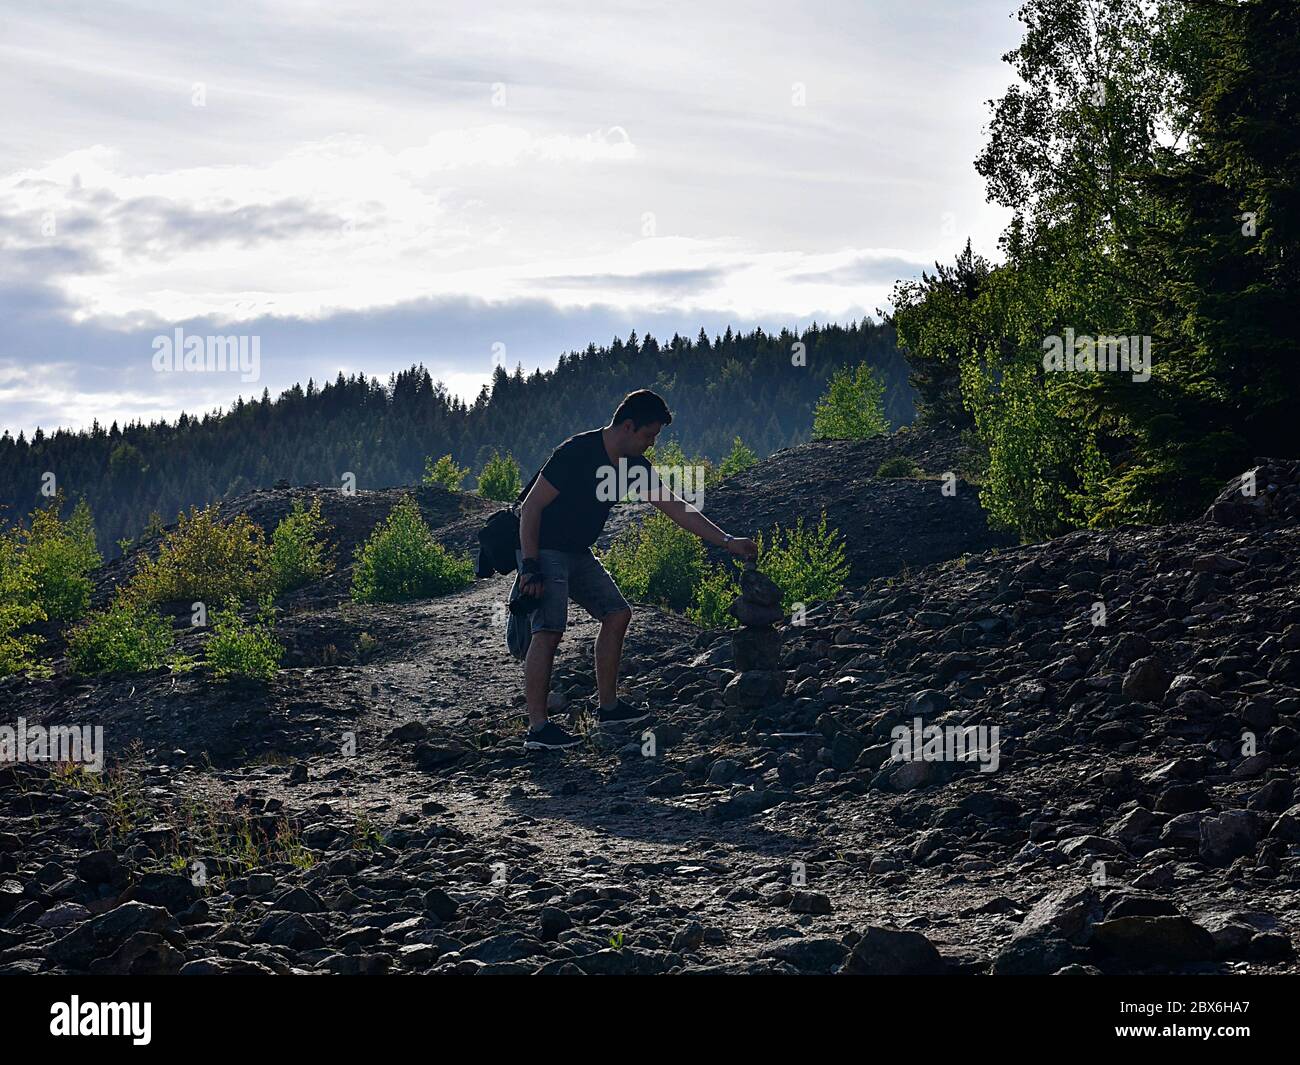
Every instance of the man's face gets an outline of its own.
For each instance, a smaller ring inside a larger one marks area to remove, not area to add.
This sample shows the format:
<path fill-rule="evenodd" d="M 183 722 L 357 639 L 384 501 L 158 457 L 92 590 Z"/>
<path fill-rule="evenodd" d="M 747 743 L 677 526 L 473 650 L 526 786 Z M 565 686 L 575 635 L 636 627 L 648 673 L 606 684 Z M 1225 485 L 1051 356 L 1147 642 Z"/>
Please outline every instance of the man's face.
<path fill-rule="evenodd" d="M 629 438 L 628 450 L 630 454 L 638 456 L 644 455 L 645 451 L 654 444 L 659 433 L 663 427 L 663 423 L 648 423 L 640 428 L 631 430 Z M 630 420 L 626 425 L 631 426 Z"/>

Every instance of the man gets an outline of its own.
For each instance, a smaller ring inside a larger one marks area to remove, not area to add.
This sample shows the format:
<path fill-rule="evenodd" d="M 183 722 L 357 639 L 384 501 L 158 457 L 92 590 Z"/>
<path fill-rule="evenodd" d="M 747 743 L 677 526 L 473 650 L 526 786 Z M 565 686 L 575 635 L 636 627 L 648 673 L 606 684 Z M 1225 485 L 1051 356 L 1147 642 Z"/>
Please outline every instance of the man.
<path fill-rule="evenodd" d="M 601 623 L 594 650 L 597 687 L 596 716 L 601 723 L 629 723 L 648 717 L 648 712 L 617 698 L 617 682 L 624 638 L 631 619 L 631 609 L 611 577 L 591 551 L 619 494 L 610 490 L 610 483 L 627 484 L 625 475 L 638 466 L 648 479 L 651 467 L 643 455 L 672 417 L 663 398 L 648 389 L 631 392 L 616 409 L 608 426 L 575 435 L 557 448 L 524 492 L 520 523 L 519 571 L 511 597 L 535 596 L 540 604 L 528 614 L 511 613 L 508 624 L 512 649 L 526 641 L 525 687 L 529 729 L 525 741 L 526 749 L 561 749 L 575 746 L 581 741 L 547 718 L 547 703 L 554 656 L 566 628 L 568 601 L 573 599 Z M 658 487 L 647 500 L 681 527 L 739 557 L 754 557 L 758 548 L 752 540 L 729 536 L 675 493 Z"/>

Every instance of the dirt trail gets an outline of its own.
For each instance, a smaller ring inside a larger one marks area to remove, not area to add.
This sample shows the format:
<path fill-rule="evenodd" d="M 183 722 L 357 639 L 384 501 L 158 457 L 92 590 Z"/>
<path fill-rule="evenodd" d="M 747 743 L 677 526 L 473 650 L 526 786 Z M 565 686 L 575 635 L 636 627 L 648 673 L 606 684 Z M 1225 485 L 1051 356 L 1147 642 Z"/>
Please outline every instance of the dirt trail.
<path fill-rule="evenodd" d="M 827 810 L 823 795 L 791 800 L 760 823 L 712 821 L 707 796 L 653 797 L 645 794 L 671 757 L 612 759 L 616 747 L 640 743 L 641 727 L 594 739 L 576 752 L 529 754 L 522 752 L 522 669 L 505 651 L 499 611 L 511 579 L 502 576 L 446 598 L 399 608 L 418 640 L 390 662 L 381 659 L 357 671 L 356 683 L 368 692 L 369 712 L 350 723 L 359 738 L 356 757 L 320 755 L 309 761 L 312 780 L 350 769 L 350 781 L 319 790 L 270 786 L 250 792 L 291 802 L 341 800 L 378 821 L 425 820 L 420 809 L 432 800 L 445 808 L 438 816 L 478 841 L 505 840 L 528 847 L 526 858 L 503 851 L 495 857 L 508 877 L 522 871 L 577 888 L 645 881 L 680 914 L 725 931 L 732 962 L 752 955 L 755 935 L 763 945 L 773 939 L 771 901 L 752 892 L 726 898 L 737 878 L 816 879 L 816 891 L 837 897 L 835 928 L 843 932 L 870 922 L 922 927 L 951 959 L 972 959 L 969 927 L 949 938 L 944 929 L 959 927 L 953 912 L 978 906 L 1003 893 L 993 882 L 972 891 L 961 878 L 953 889 L 924 873 L 905 903 L 890 886 L 868 891 L 851 869 L 853 853 L 883 853 L 910 833 L 874 810 Z M 672 689 L 649 686 L 637 668 L 653 657 L 686 663 L 699 652 L 690 645 L 696 631 L 674 615 L 641 607 L 626 644 L 625 688 L 636 696 L 669 708 L 650 728 L 690 726 L 672 703 Z M 491 765 L 445 774 L 414 770 L 406 751 L 383 737 L 413 721 L 429 726 L 447 738 L 473 742 L 500 735 Z M 590 672 L 596 623 L 576 608 L 561 648 L 553 690 L 561 690 Z M 731 745 L 721 741 L 706 757 L 723 757 Z M 807 915 L 791 919 L 794 927 L 815 922 Z M 990 916 L 990 940 L 998 938 Z"/>

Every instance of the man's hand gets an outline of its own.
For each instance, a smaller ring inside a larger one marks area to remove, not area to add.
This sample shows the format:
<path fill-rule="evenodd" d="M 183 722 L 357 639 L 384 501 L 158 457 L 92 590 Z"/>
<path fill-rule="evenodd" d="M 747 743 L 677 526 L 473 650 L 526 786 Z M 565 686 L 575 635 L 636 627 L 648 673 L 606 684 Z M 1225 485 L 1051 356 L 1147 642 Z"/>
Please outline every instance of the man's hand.
<path fill-rule="evenodd" d="M 540 565 L 537 559 L 524 559 L 520 569 L 520 592 L 521 596 L 541 597 L 543 589 L 543 579 L 541 574 Z"/>
<path fill-rule="evenodd" d="M 749 559 L 756 558 L 758 551 L 758 546 L 752 539 L 744 538 L 733 538 L 725 542 L 724 547 L 730 554 Z"/>

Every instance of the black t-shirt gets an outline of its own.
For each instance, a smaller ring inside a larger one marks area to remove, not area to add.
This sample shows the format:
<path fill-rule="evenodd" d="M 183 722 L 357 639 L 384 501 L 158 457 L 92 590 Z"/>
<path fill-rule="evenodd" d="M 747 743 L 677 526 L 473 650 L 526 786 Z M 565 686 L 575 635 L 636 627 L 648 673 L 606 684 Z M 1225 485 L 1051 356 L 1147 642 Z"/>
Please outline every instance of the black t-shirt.
<path fill-rule="evenodd" d="M 618 462 L 611 459 L 604 446 L 601 428 L 572 436 L 554 450 L 539 473 L 560 493 L 542 512 L 539 539 L 539 548 L 579 552 L 591 547 L 599 537 L 611 509 L 622 497 L 622 486 L 627 484 L 633 468 L 638 466 L 650 473 L 650 463 L 643 457 L 629 457 Z M 525 498 L 533 482 L 531 481 L 519 498 Z M 620 465 L 625 472 L 620 476 Z"/>

